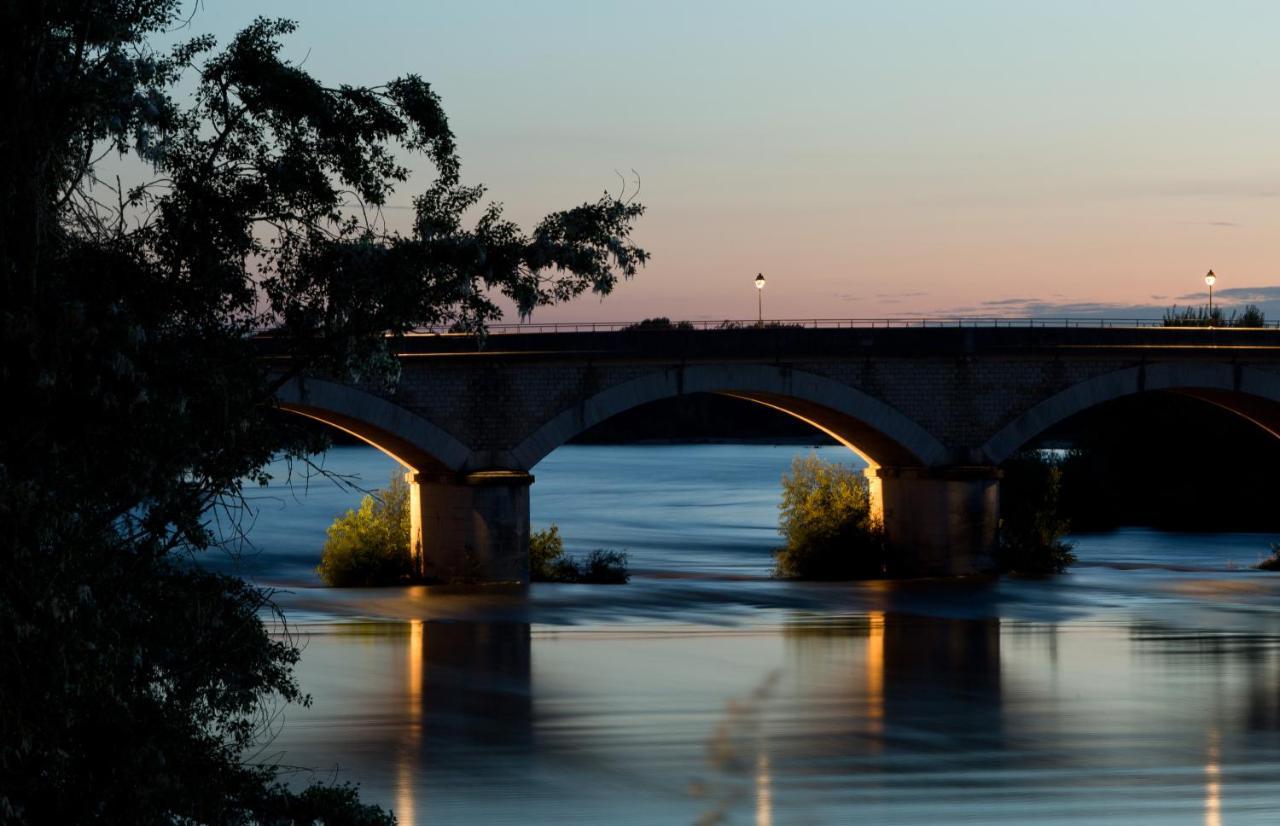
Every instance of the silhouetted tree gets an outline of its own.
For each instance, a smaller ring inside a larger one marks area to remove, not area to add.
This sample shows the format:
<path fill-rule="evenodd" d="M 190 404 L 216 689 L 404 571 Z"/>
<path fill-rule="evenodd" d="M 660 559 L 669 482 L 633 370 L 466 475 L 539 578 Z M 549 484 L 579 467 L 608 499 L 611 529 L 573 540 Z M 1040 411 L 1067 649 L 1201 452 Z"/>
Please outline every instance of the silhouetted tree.
<path fill-rule="evenodd" d="M 628 236 L 641 207 L 609 196 L 547 217 L 526 233 L 483 202 L 483 188 L 463 185 L 454 140 L 439 100 L 427 83 L 410 74 L 378 87 L 326 86 L 280 56 L 291 23 L 259 19 L 222 47 L 200 36 L 161 52 L 150 39 L 182 27 L 178 0 L 80 0 L 0 4 L 0 391 L 7 419 L 0 446 L 0 819 L 22 822 L 381 822 L 387 815 L 361 805 L 349 787 L 286 791 L 273 765 L 245 762 L 278 701 L 304 700 L 290 673 L 297 649 L 268 633 L 269 595 L 239 580 L 202 571 L 193 556 L 226 538 L 215 526 L 234 525 L 243 478 L 260 479 L 274 455 L 303 456 L 318 446 L 314 437 L 270 412 L 274 390 L 293 374 L 316 372 L 373 383 L 395 382 L 394 337 L 422 324 L 455 324 L 477 332 L 500 314 L 497 298 L 508 296 L 523 312 L 591 290 L 604 295 L 648 257 Z M 412 226 L 400 233 L 388 229 L 378 210 L 409 174 L 400 157 L 419 152 L 434 165 L 435 181 L 415 198 Z M 274 360 L 263 359 L 263 330 L 271 331 Z"/>

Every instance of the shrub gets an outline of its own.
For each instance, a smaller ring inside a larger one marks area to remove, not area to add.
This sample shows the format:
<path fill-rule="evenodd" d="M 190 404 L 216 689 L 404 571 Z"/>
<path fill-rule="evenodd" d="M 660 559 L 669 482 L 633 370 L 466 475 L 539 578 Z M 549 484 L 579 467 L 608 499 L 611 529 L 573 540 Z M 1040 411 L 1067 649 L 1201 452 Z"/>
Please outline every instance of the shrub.
<path fill-rule="evenodd" d="M 1188 306 L 1181 309 L 1176 305 L 1165 311 L 1161 324 L 1166 327 L 1226 327 L 1253 328 L 1265 326 L 1265 316 L 1262 310 L 1254 304 L 1250 304 L 1238 311 L 1234 309 L 1227 316 L 1221 306 L 1215 306 L 1211 310 L 1203 306 Z"/>
<path fill-rule="evenodd" d="M 336 587 L 359 587 L 401 584 L 412 580 L 414 575 L 412 554 L 409 545 L 410 524 L 409 501 L 409 485 L 398 471 L 392 475 L 389 487 L 363 497 L 358 510 L 349 510 L 329 527 L 320 565 L 316 569 L 325 584 Z"/>
<path fill-rule="evenodd" d="M 786 539 L 786 546 L 775 553 L 775 577 L 829 580 L 875 577 L 883 574 L 887 562 L 882 526 L 872 513 L 869 483 L 858 471 L 846 465 L 824 461 L 814 455 L 793 460 L 791 474 L 782 476 L 783 494 L 780 509 L 779 533 Z"/>
<path fill-rule="evenodd" d="M 1249 328 L 1264 327 L 1266 322 L 1264 312 L 1254 304 L 1250 304 L 1245 306 L 1237 318 L 1233 312 L 1232 322 L 1232 326 Z"/>
<path fill-rule="evenodd" d="M 577 568 L 579 582 L 595 584 L 626 584 L 630 577 L 627 567 L 627 553 L 611 550 L 598 549 L 590 552 L 584 561 Z"/>
<path fill-rule="evenodd" d="M 691 330 L 695 328 L 692 322 L 682 320 L 674 322 L 670 319 L 666 317 L 656 317 L 643 320 L 633 324 L 628 325 L 622 330 Z"/>
<path fill-rule="evenodd" d="M 1005 476 L 1001 484 L 1001 520 L 997 561 L 1003 571 L 1031 574 L 1060 573 L 1076 561 L 1071 544 L 1062 540 L 1069 530 L 1069 522 L 1060 515 L 1059 505 L 1062 475 L 1061 463 L 1038 451 L 1027 451 L 1017 455 L 1004 465 Z"/>
<path fill-rule="evenodd" d="M 530 577 L 532 581 L 558 581 L 555 575 L 557 563 L 564 561 L 562 540 L 557 525 L 553 524 L 548 528 L 530 533 Z"/>
<path fill-rule="evenodd" d="M 1255 567 L 1262 570 L 1271 571 L 1280 571 L 1280 542 L 1271 544 L 1272 554 L 1258 563 Z"/>
<path fill-rule="evenodd" d="M 530 542 L 531 581 L 602 584 L 626 584 L 630 577 L 627 567 L 627 555 L 622 552 L 598 549 L 590 552 L 584 561 L 580 562 L 575 558 L 564 554 L 563 542 L 557 526 L 552 524 L 549 528 L 531 533 Z"/>

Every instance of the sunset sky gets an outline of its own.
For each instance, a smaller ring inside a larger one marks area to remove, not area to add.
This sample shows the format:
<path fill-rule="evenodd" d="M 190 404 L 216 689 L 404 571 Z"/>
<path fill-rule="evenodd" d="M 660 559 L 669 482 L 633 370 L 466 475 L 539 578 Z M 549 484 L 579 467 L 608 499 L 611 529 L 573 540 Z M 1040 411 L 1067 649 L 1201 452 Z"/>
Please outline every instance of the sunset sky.
<path fill-rule="evenodd" d="M 552 1 L 205 2 L 192 27 L 224 37 L 259 14 L 295 18 L 301 26 L 288 51 L 324 81 L 373 84 L 410 72 L 424 76 L 441 95 L 459 141 L 467 182 L 482 182 L 526 226 L 545 212 L 593 199 L 638 174 L 647 211 L 636 237 L 654 256 L 646 271 L 602 302 L 592 297 L 536 313 L 535 320 L 627 320 L 659 315 L 695 319 L 753 318 L 756 311 L 755 274 L 766 274 L 765 314 L 774 318 L 861 317 L 912 314 L 1158 315 L 1170 303 L 1204 302 L 1203 272 L 1211 267 L 1220 275 L 1214 299 L 1255 301 L 1280 318 L 1280 44 L 1280 3 L 1157 0 L 793 2 Z M 394 201 L 402 215 L 415 189 L 407 186 Z"/>

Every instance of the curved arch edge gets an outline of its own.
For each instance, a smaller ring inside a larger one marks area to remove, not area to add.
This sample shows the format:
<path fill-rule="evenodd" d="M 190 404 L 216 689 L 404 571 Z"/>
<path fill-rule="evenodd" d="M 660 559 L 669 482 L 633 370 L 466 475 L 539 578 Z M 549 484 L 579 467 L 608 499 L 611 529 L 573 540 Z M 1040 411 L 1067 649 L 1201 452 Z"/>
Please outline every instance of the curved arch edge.
<path fill-rule="evenodd" d="M 609 387 L 558 414 L 522 441 L 510 454 L 522 469 L 530 469 L 550 452 L 596 424 L 625 411 L 650 402 L 686 394 L 703 392 L 734 396 L 777 407 L 793 415 L 806 416 L 785 409 L 785 400 L 792 399 L 852 420 L 884 436 L 894 455 L 873 455 L 869 457 L 878 464 L 942 465 L 950 460 L 950 451 L 927 431 L 893 407 L 857 389 L 818 375 L 773 365 L 747 365 L 674 367 Z"/>
<path fill-rule="evenodd" d="M 315 378 L 293 378 L 276 392 L 276 403 L 280 409 L 319 421 L 342 430 L 378 448 L 402 464 L 417 471 L 445 470 L 460 471 L 466 467 L 473 452 L 467 446 L 436 425 L 400 406 L 374 395 L 346 385 Z"/>
<path fill-rule="evenodd" d="M 983 445 L 982 452 L 992 464 L 999 465 L 1037 436 L 1070 416 L 1109 401 L 1146 391 L 1225 391 L 1280 402 L 1280 374 L 1243 366 L 1227 364 L 1188 364 L 1162 363 L 1127 368 L 1091 378 L 1070 387 L 1037 404 L 1004 426 Z"/>

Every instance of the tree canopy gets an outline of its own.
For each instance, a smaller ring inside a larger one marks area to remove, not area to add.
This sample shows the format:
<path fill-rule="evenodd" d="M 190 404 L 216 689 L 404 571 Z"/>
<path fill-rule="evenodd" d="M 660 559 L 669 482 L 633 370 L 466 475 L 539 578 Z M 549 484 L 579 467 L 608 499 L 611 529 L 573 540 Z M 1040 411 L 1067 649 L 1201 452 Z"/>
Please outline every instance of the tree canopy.
<path fill-rule="evenodd" d="M 297 649 L 268 630 L 269 594 L 198 567 L 198 552 L 235 537 L 241 488 L 279 454 L 302 457 L 319 446 L 312 432 L 271 414 L 277 385 L 301 372 L 383 384 L 395 382 L 394 338 L 422 325 L 445 325 L 482 334 L 506 298 L 522 312 L 589 292 L 607 294 L 649 257 L 629 236 L 642 206 L 611 195 L 551 214 L 527 231 L 510 222 L 480 186 L 464 184 L 456 144 L 439 97 L 423 79 L 408 74 L 377 87 L 327 86 L 281 55 L 293 23 L 259 18 L 224 45 L 199 35 L 162 50 L 152 44 L 191 23 L 178 0 L 53 0 L 0 5 L 0 385 L 8 419 L 0 440 L 0 819 L 34 822 L 310 822 L 321 819 L 379 822 L 385 814 L 360 805 L 350 788 L 285 789 L 274 767 L 244 757 L 267 731 L 274 702 L 305 700 L 290 672 Z M 409 177 L 405 159 L 415 153 L 429 160 L 436 177 L 415 199 L 409 228 L 389 230 L 380 210 Z M 275 359 L 263 359 L 263 334 L 269 335 Z"/>

